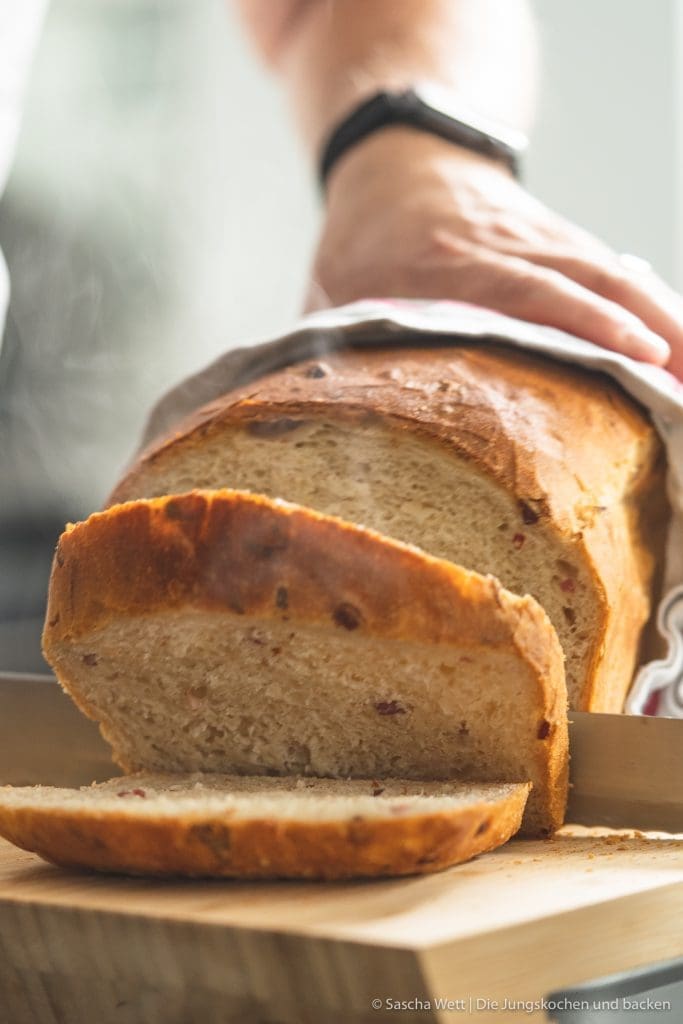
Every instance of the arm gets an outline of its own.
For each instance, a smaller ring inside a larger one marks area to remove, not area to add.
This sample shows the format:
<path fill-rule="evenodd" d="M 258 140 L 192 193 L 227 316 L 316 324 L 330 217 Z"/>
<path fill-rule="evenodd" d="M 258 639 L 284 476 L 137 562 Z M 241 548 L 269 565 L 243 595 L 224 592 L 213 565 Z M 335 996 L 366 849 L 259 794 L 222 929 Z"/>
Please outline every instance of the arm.
<path fill-rule="evenodd" d="M 436 81 L 456 91 L 467 105 L 486 115 L 528 129 L 531 114 L 536 62 L 535 36 L 525 0 L 238 0 L 243 14 L 264 57 L 283 77 L 303 134 L 315 153 L 333 125 L 359 101 L 382 88 L 407 86 L 418 80 Z"/>
<path fill-rule="evenodd" d="M 683 375 L 683 302 L 653 274 L 627 269 L 607 246 L 550 210 L 524 191 L 501 165 L 411 128 L 391 127 L 372 135 L 343 156 L 329 178 L 326 215 L 313 269 L 309 307 L 342 303 L 366 296 L 442 297 L 474 302 L 521 318 L 555 326 L 647 362 L 667 363 L 676 374 Z M 535 72 L 535 35 L 525 0 L 239 0 L 258 47 L 282 78 L 306 142 L 315 156 L 333 125 L 359 101 L 382 88 L 400 87 L 425 78 L 451 88 L 473 109 L 526 130 L 532 115 Z"/>

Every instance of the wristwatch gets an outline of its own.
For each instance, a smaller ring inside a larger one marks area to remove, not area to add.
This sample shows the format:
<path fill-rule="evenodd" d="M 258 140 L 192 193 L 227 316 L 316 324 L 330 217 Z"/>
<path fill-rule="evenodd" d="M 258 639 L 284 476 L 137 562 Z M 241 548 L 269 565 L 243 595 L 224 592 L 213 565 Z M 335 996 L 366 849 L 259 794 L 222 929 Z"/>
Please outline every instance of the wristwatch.
<path fill-rule="evenodd" d="M 508 167 L 515 177 L 519 177 L 519 160 L 529 142 L 522 132 L 477 115 L 466 109 L 456 96 L 447 89 L 431 83 L 422 83 L 399 92 L 381 91 L 363 101 L 333 129 L 322 150 L 319 168 L 320 181 L 323 187 L 332 168 L 342 155 L 368 135 L 392 125 L 405 125 L 431 133 L 472 151 L 502 162 Z"/>

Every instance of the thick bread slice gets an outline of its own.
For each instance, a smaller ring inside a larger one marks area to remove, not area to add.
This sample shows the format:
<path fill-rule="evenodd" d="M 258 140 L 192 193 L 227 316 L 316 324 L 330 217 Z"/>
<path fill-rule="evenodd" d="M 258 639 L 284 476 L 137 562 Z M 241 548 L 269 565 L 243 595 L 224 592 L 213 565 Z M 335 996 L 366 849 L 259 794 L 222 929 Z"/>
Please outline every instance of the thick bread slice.
<path fill-rule="evenodd" d="M 532 594 L 547 611 L 564 648 L 570 705 L 581 710 L 620 711 L 637 663 L 641 631 L 651 612 L 653 583 L 665 540 L 667 514 L 661 445 L 647 415 L 608 378 L 500 346 L 452 346 L 423 349 L 397 348 L 338 352 L 265 377 L 212 403 L 141 456 L 113 494 L 114 501 L 225 486 L 283 498 L 367 526 L 482 573 L 493 573 L 511 592 Z"/>
<path fill-rule="evenodd" d="M 183 775 L 139 774 L 78 790 L 37 787 L 0 789 L 0 835 L 58 865 L 157 876 L 174 875 L 249 878 L 279 878 L 335 879 L 418 874 L 438 871 L 500 846 L 518 830 L 530 785 L 426 783 L 400 780 L 368 781 L 249 777 L 195 774 Z"/>
<path fill-rule="evenodd" d="M 562 824 L 567 788 L 566 694 L 560 645 L 544 611 L 532 599 L 510 595 L 497 583 L 361 528 L 304 509 L 252 495 L 224 492 L 201 492 L 116 506 L 66 530 L 60 539 L 53 566 L 44 639 L 45 654 L 61 682 L 85 713 L 98 720 L 118 762 L 127 770 L 196 771 L 376 778 L 469 779 L 534 783 L 524 825 L 530 833 L 548 832 Z"/>

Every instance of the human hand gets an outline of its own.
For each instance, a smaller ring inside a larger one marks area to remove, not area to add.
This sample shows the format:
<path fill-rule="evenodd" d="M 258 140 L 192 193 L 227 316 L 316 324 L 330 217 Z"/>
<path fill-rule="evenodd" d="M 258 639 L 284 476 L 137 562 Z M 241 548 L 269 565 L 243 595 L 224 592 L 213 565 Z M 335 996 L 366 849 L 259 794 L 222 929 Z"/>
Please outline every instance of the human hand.
<path fill-rule="evenodd" d="M 683 300 L 650 271 L 630 269 L 608 246 L 544 206 L 517 184 L 503 166 L 413 129 L 391 128 L 372 136 L 347 154 L 334 169 L 329 180 L 326 217 L 314 264 L 307 309 L 341 304 L 365 297 L 451 298 L 484 306 L 519 318 L 556 327 L 642 361 L 667 366 L 679 379 L 683 378 Z"/>

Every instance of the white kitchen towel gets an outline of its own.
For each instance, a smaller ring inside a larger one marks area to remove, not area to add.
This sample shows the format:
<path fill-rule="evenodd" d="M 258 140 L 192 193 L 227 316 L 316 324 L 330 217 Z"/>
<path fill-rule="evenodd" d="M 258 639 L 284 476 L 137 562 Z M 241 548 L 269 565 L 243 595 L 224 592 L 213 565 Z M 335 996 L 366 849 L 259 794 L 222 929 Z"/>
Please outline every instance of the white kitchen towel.
<path fill-rule="evenodd" d="M 185 381 L 162 399 L 151 415 L 144 441 L 152 441 L 193 409 L 262 374 L 307 357 L 347 345 L 386 345 L 398 340 L 428 343 L 430 335 L 443 339 L 502 342 L 608 374 L 649 411 L 665 445 L 668 458 L 668 492 L 673 514 L 667 545 L 663 595 L 658 612 L 658 627 L 669 648 L 666 658 L 644 665 L 637 674 L 626 708 L 635 715 L 656 708 L 659 715 L 683 717 L 683 385 L 662 369 L 641 363 L 558 330 L 515 319 L 468 304 L 428 300 L 367 300 L 307 315 L 283 336 L 226 353 L 204 370 Z"/>

